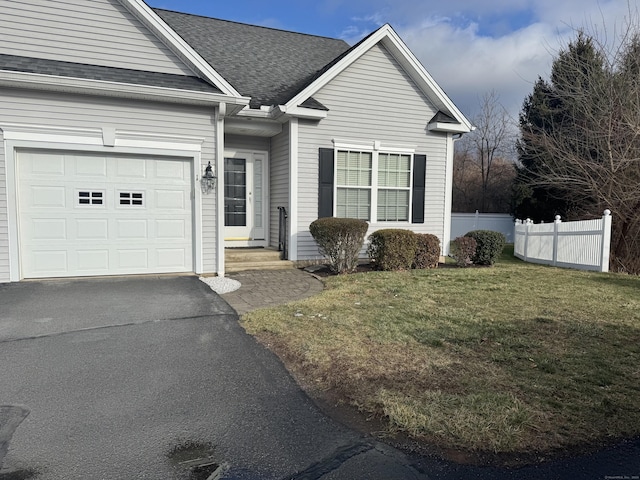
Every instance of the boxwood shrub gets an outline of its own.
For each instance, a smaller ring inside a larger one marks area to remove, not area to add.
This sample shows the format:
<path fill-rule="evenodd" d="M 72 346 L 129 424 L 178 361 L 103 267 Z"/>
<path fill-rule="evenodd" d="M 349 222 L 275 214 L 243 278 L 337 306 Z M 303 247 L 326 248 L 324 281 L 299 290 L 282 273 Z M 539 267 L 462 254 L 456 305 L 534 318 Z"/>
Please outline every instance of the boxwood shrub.
<path fill-rule="evenodd" d="M 412 267 L 418 269 L 433 268 L 437 268 L 439 262 L 441 249 L 440 246 L 440 241 L 437 236 L 430 234 L 415 234 L 417 244 L 416 251 Z"/>
<path fill-rule="evenodd" d="M 369 224 L 364 220 L 348 218 L 325 217 L 316 220 L 310 224 L 309 230 L 317 244 L 320 252 L 327 258 L 330 269 L 336 273 L 348 273 L 354 271 L 358 265 L 359 253 L 363 247 L 365 237 Z"/>
<path fill-rule="evenodd" d="M 368 253 L 371 261 L 377 270 L 400 270 L 411 269 L 416 255 L 417 244 L 416 235 L 414 232 L 402 229 L 381 229 L 371 234 L 369 237 L 370 244 L 368 248 Z"/>
<path fill-rule="evenodd" d="M 465 237 L 475 238 L 476 244 L 476 250 L 472 260 L 474 264 L 483 265 L 493 265 L 502 252 L 506 243 L 506 238 L 502 233 L 488 230 L 476 230 L 465 233 Z"/>
<path fill-rule="evenodd" d="M 476 240 L 471 237 L 458 237 L 451 243 L 451 256 L 456 260 L 456 264 L 461 267 L 467 267 L 472 265 L 476 250 Z"/>

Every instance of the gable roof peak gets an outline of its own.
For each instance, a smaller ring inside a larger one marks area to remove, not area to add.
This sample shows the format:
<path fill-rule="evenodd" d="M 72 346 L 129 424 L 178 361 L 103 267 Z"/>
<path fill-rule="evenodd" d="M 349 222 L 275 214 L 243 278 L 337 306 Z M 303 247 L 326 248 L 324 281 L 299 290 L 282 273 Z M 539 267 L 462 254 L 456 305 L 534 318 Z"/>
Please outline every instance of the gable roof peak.
<path fill-rule="evenodd" d="M 433 103 L 436 108 L 456 120 L 460 126 L 458 131 L 467 132 L 472 130 L 471 122 L 466 118 L 431 76 L 422 64 L 412 52 L 389 23 L 386 23 L 363 39 L 329 65 L 325 70 L 287 102 L 286 107 L 296 106 L 302 103 L 357 60 L 377 44 L 381 43 L 386 49 L 398 62 L 408 75 Z"/>

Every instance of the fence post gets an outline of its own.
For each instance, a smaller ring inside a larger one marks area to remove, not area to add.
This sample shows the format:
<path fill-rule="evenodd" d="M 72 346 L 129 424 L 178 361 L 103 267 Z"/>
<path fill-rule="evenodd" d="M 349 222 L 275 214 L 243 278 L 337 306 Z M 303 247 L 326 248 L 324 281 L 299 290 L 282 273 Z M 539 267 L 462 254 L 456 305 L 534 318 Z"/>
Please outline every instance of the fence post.
<path fill-rule="evenodd" d="M 554 226 L 553 248 L 552 261 L 552 265 L 557 267 L 558 240 L 558 235 L 559 237 L 558 229 L 560 222 L 561 224 L 561 219 L 560 215 L 555 215 Z"/>
<path fill-rule="evenodd" d="M 531 219 L 527 218 L 524 223 L 525 223 L 525 227 L 524 231 L 525 235 L 524 252 L 524 261 L 527 262 L 528 260 L 528 254 L 529 232 L 530 225 L 534 222 Z"/>
<path fill-rule="evenodd" d="M 474 230 L 477 230 L 478 228 L 479 212 L 476 208 L 474 220 Z"/>
<path fill-rule="evenodd" d="M 610 247 L 611 237 L 611 233 L 612 219 L 610 210 L 606 209 L 602 218 L 602 245 L 600 267 L 600 272 L 608 272 L 609 270 Z"/>

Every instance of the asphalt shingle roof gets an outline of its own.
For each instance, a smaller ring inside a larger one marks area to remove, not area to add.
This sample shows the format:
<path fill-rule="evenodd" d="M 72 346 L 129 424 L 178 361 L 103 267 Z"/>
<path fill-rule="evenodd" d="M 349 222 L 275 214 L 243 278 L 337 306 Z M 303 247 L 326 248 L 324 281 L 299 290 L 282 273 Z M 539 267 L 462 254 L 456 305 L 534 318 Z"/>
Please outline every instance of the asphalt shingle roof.
<path fill-rule="evenodd" d="M 197 77 L 143 71 L 102 66 L 90 65 L 76 63 L 10 55 L 0 54 L 0 70 L 22 72 L 65 77 L 97 80 L 139 85 L 144 85 L 210 93 L 222 93 L 218 88 Z"/>
<path fill-rule="evenodd" d="M 323 70 L 351 48 L 344 40 L 316 36 L 245 24 L 159 9 L 153 10 L 197 52 L 242 95 L 252 97 L 250 107 L 257 108 L 263 105 L 279 105 L 285 103 L 306 86 Z"/>

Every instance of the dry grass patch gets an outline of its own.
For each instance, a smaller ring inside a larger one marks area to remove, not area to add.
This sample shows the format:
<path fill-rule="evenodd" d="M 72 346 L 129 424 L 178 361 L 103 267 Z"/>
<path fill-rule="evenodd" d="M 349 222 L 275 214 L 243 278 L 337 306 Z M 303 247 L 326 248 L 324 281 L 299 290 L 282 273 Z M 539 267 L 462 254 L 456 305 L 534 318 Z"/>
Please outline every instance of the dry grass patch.
<path fill-rule="evenodd" d="M 503 453 L 536 451 L 546 452 L 640 434 L 640 277 L 563 270 L 526 264 L 505 256 L 494 268 L 444 269 L 402 272 L 372 272 L 326 278 L 326 291 L 315 297 L 280 307 L 253 312 L 242 318 L 244 327 L 274 348 L 307 386 L 332 392 L 365 412 L 385 418 L 391 428 L 400 430 L 416 438 L 442 447 Z"/>

